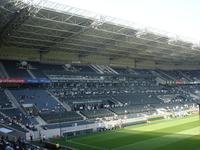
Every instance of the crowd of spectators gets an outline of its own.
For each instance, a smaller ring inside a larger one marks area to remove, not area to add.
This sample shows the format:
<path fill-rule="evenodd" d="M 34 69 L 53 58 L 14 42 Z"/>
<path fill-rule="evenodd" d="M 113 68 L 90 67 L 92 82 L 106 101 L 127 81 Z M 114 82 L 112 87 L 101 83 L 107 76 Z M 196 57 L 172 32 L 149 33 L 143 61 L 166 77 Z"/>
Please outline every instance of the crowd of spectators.
<path fill-rule="evenodd" d="M 36 146 L 34 146 L 26 142 L 24 138 L 20 137 L 19 137 L 14 140 L 10 140 L 9 141 L 8 136 L 1 136 L 0 139 L 0 149 L 3 150 L 40 150 L 40 148 Z"/>

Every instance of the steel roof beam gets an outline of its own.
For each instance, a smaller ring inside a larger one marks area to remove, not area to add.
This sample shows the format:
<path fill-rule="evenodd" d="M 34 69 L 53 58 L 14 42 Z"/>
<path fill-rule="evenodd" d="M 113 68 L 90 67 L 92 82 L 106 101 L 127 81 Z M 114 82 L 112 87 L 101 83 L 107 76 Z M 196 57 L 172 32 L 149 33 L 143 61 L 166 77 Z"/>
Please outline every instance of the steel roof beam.
<path fill-rule="evenodd" d="M 48 21 L 59 23 L 65 24 L 73 26 L 79 26 L 77 27 L 87 28 L 87 26 L 85 26 L 79 25 L 75 23 L 71 23 L 58 20 L 50 18 L 48 18 L 48 14 L 45 18 L 41 17 L 43 18 L 38 17 L 34 17 L 34 18 L 41 19 Z M 100 31 L 114 34 L 118 34 L 130 37 L 134 37 L 134 38 L 136 37 L 127 34 L 121 33 L 120 30 L 115 31 L 111 31 L 104 29 L 99 28 L 95 28 L 95 30 L 99 30 Z M 146 41 L 147 41 L 148 44 L 148 41 L 153 41 L 159 44 L 163 44 L 163 46 L 167 46 L 166 45 L 170 46 L 171 44 L 164 42 L 159 41 L 146 38 L 142 37 L 144 38 L 142 38 L 139 36 L 136 38 L 142 39 Z M 183 48 L 189 48 L 182 45 L 178 45 L 174 44 L 171 46 L 177 46 Z M 159 37 L 158 35 L 158 39 L 162 38 L 164 37 Z M 148 33 L 148 32 L 145 34 L 150 34 L 152 33 Z M 99 27 L 101 27 L 100 25 Z"/>
<path fill-rule="evenodd" d="M 24 43 L 26 43 L 28 39 L 30 42 L 33 42 L 33 40 L 36 41 L 37 41 L 36 43 L 32 43 L 32 44 L 36 45 L 34 44 L 40 43 L 40 40 L 35 39 L 35 40 L 34 39 L 30 39 L 22 38 L 14 37 L 20 39 L 20 41 L 25 40 Z M 137 53 L 137 54 L 129 52 L 131 53 L 129 54 L 139 55 L 147 57 L 148 56 L 153 57 L 155 57 L 159 54 L 154 55 L 150 55 L 141 53 Z M 100 52 L 110 52 L 111 51 L 124 52 L 124 53 L 127 52 L 122 50 L 120 51 L 121 50 L 110 49 L 106 49 L 103 51 Z M 70 44 L 70 45 L 75 46 L 81 46 L 73 43 L 69 43 L 67 44 L 58 44 L 62 46 Z M 83 47 L 84 48 L 90 49 L 88 48 L 90 47 L 85 47 L 87 46 Z M 49 41 L 42 41 L 45 42 L 51 42 Z M 99 52 L 97 51 L 99 50 L 95 51 L 95 52 Z M 51 47 L 49 46 L 48 46 L 47 47 Z M 45 47 L 47 46 L 43 46 Z M 93 46 L 92 48 L 94 48 Z"/>
<path fill-rule="evenodd" d="M 158 47 L 151 46 L 143 44 L 138 43 L 131 41 L 129 40 L 131 39 L 126 39 L 126 41 L 123 41 L 115 39 L 105 37 L 94 35 L 84 33 L 83 37 L 84 36 L 87 36 L 95 38 L 98 38 L 106 40 L 113 40 L 117 42 L 122 42 L 130 44 L 134 44 L 134 46 L 136 45 L 141 46 L 139 45 L 144 45 L 150 47 L 150 49 L 157 49 L 169 51 L 169 49 Z M 27 24 L 23 24 L 23 26 L 26 26 L 36 28 L 47 30 L 51 30 L 56 32 L 56 31 L 60 32 L 64 32 L 71 33 L 75 34 L 76 32 L 64 30 L 62 29 L 45 27 L 41 26 L 35 26 Z M 189 51 L 188 50 L 188 49 L 184 52 L 191 52 Z M 174 51 L 174 47 L 172 50 Z M 40 30 L 39 31 L 40 33 Z"/>
<path fill-rule="evenodd" d="M 124 49 L 119 51 L 122 51 L 127 52 L 131 52 L 135 51 L 140 52 L 143 50 L 141 49 L 134 49 L 131 47 L 116 46 L 108 45 L 108 44 L 106 45 L 111 47 L 110 48 L 106 47 L 108 48 L 103 47 L 103 49 L 113 49 L 117 50 L 120 49 Z M 26 39 L 35 41 L 35 40 L 44 42 L 53 43 L 53 41 L 44 39 L 43 40 L 41 39 L 28 38 L 24 37 L 19 37 L 20 35 L 18 36 L 10 36 L 12 37 L 22 39 Z M 81 46 L 79 42 L 78 45 L 79 46 L 86 47 L 95 48 L 99 50 L 100 50 L 100 48 L 95 46 L 88 46 L 89 45 L 93 42 L 90 41 L 85 41 L 90 43 L 82 43 Z M 70 42 L 64 43 L 60 42 L 56 42 L 57 46 L 59 44 L 70 44 L 74 45 L 77 43 L 73 41 L 75 43 L 68 43 Z M 161 54 L 165 54 L 166 55 L 167 53 L 159 51 L 157 53 Z M 82 40 L 73 39 L 76 41 L 80 41 Z M 104 44 L 105 43 L 101 43 L 102 47 Z M 98 44 L 100 43 L 96 43 L 94 44 Z M 144 54 L 146 53 L 144 52 L 143 52 Z M 42 36 L 41 34 L 40 37 Z M 84 40 L 83 42 L 85 42 Z M 86 44 L 87 46 L 85 46 Z"/>

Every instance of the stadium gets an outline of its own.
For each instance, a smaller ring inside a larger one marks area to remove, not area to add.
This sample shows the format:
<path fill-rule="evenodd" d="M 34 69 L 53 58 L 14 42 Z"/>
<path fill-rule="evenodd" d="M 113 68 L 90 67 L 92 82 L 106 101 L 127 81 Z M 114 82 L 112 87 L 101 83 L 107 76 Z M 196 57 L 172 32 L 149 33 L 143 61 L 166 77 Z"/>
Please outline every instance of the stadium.
<path fill-rule="evenodd" d="M 103 15 L 47 0 L 0 0 L 0 150 L 57 150 L 159 150 L 175 150 L 179 149 L 186 150 L 200 150 L 200 44 L 189 41 L 184 38 L 169 36 L 166 32 L 162 32 L 152 28 L 144 28 L 127 21 Z"/>

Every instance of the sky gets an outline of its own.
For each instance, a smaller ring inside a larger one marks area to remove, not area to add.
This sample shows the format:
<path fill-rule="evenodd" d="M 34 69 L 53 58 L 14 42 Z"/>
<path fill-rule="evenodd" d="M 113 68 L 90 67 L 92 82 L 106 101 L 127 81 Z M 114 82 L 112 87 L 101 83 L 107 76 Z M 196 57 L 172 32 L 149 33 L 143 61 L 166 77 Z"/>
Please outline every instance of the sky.
<path fill-rule="evenodd" d="M 125 20 L 144 26 L 148 28 L 153 28 L 157 29 L 162 32 L 171 33 L 170 36 L 176 36 L 181 37 L 186 40 L 192 41 L 199 44 L 200 38 L 200 0 L 50 0 L 52 1 L 64 4 L 82 9 L 84 9 L 104 15 L 114 17 Z"/>

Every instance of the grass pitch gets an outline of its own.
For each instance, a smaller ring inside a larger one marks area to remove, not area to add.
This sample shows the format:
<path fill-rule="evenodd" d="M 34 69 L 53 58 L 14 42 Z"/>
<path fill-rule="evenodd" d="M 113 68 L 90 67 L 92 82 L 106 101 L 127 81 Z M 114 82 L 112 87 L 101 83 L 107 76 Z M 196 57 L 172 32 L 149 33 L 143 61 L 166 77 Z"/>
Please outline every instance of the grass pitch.
<path fill-rule="evenodd" d="M 75 138 L 71 140 L 63 139 L 54 140 L 53 142 L 58 143 L 61 145 L 65 145 L 79 150 L 180 150 L 200 150 L 200 122 L 198 116 L 192 116 L 190 117 L 175 119 L 166 120 L 161 122 L 156 122 L 148 124 L 143 125 L 126 127 L 126 128 L 108 132 L 104 132 L 96 134 L 83 137 Z"/>

